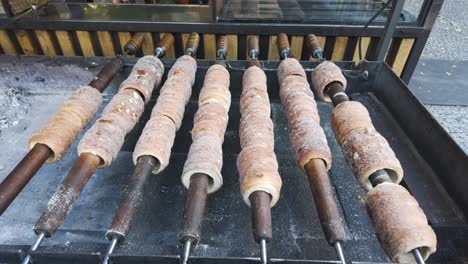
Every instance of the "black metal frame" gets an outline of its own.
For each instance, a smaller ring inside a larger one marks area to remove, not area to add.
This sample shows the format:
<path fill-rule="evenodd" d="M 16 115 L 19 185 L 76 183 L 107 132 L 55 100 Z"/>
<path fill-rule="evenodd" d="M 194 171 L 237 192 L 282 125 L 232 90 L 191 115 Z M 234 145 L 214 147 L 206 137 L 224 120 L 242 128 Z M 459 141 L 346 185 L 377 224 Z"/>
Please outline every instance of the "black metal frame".
<path fill-rule="evenodd" d="M 311 33 L 329 36 L 360 36 L 362 25 L 313 24 L 289 24 L 267 23 L 258 23 L 254 26 L 250 23 L 229 23 L 216 21 L 216 1 L 212 0 L 212 21 L 205 23 L 190 23 L 172 22 L 115 20 L 111 21 L 60 19 L 52 19 L 46 18 L 36 19 L 28 17 L 9 25 L 7 29 L 58 30 L 79 30 L 96 31 L 105 30 L 109 31 L 152 32 L 165 32 L 169 31 L 177 33 L 190 32 L 195 32 L 213 34 L 263 35 L 272 35 L 284 32 L 290 35 L 305 35 Z M 431 31 L 444 0 L 425 0 L 415 25 L 406 25 L 398 23 L 400 13 L 403 6 L 404 0 L 394 0 L 392 8 L 385 25 L 372 25 L 366 31 L 366 36 L 380 38 L 377 47 L 372 49 L 367 57 L 372 60 L 383 61 L 392 38 L 415 38 L 415 42 L 409 56 L 401 77 L 408 84 Z M 11 10 L 8 10 L 8 0 L 1 0 L 7 13 L 11 15 Z M 0 24 L 5 23 L 7 19 L 0 19 Z"/>

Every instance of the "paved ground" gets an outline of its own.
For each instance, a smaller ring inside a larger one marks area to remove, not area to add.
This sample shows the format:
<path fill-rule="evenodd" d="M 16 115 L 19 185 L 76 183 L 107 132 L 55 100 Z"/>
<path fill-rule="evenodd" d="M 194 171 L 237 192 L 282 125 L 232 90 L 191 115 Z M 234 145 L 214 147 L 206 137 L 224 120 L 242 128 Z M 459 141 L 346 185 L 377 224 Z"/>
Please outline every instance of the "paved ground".
<path fill-rule="evenodd" d="M 426 105 L 429 110 L 434 116 L 444 127 L 461 147 L 468 153 L 468 34 L 468 19 L 465 18 L 468 14 L 468 3 L 464 0 L 445 0 L 443 7 L 419 62 L 413 77 L 410 83 L 410 87 Z"/>
<path fill-rule="evenodd" d="M 452 106 L 430 105 L 425 105 L 429 110 L 438 121 L 449 133 L 462 148 L 468 153 L 468 107 L 464 106 Z"/>
<path fill-rule="evenodd" d="M 468 5 L 466 0 L 445 0 L 443 6 L 428 42 L 422 55 L 422 59 L 438 59 L 456 61 L 468 61 L 468 19 L 465 18 L 468 16 Z"/>

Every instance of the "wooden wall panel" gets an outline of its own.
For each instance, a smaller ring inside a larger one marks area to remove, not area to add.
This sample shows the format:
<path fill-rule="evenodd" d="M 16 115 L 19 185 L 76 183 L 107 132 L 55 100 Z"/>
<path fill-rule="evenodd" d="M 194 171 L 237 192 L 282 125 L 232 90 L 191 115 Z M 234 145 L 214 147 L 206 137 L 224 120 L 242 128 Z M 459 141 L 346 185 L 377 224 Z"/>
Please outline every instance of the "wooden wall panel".
<path fill-rule="evenodd" d="M 142 51 L 144 55 L 154 55 L 154 50 L 155 50 L 153 38 L 151 33 L 147 32 L 146 34 L 145 32 L 145 37 L 141 47 Z"/>
<path fill-rule="evenodd" d="M 278 50 L 277 36 L 275 35 L 271 35 L 269 39 L 268 52 L 268 60 L 278 61 L 280 58 Z M 260 49 L 262 48 L 261 46 Z"/>
<path fill-rule="evenodd" d="M 66 56 L 76 56 L 75 48 L 74 48 L 72 39 L 72 35 L 70 32 L 66 31 L 56 31 L 55 33 L 58 40 L 59 45 L 63 55 Z"/>
<path fill-rule="evenodd" d="M 35 33 L 37 37 L 40 46 L 44 54 L 44 55 L 52 57 L 57 56 L 59 53 L 56 48 L 53 42 L 53 37 L 51 32 L 46 30 L 35 30 Z"/>
<path fill-rule="evenodd" d="M 204 45 L 204 55 L 205 55 L 204 59 L 211 60 L 215 60 L 216 58 L 216 35 L 214 34 L 205 34 L 203 35 Z"/>
<path fill-rule="evenodd" d="M 16 37 L 21 48 L 23 52 L 23 54 L 28 55 L 36 55 L 40 54 L 38 49 L 35 44 L 33 35 L 29 31 L 25 30 L 16 30 L 15 33 Z"/>
<path fill-rule="evenodd" d="M 331 60 L 334 61 L 343 61 L 347 43 L 348 39 L 348 37 L 336 37 L 334 46 Z"/>
<path fill-rule="evenodd" d="M 119 32 L 118 35 L 119 40 L 121 48 L 122 48 L 122 54 L 124 53 L 123 49 L 127 42 L 132 38 L 132 34 L 129 32 Z M 128 55 L 128 57 L 135 57 L 135 55 Z"/>
<path fill-rule="evenodd" d="M 93 44 L 92 37 L 91 33 L 87 31 L 76 31 L 76 35 L 84 57 L 93 57 L 95 56 L 95 52 L 93 48 Z"/>
<path fill-rule="evenodd" d="M 237 47 L 238 43 L 238 39 L 237 35 L 227 35 L 227 40 L 228 44 L 227 51 L 227 60 L 237 60 L 238 58 L 238 51 Z"/>
<path fill-rule="evenodd" d="M 97 41 L 100 46 L 104 56 L 115 57 L 119 51 L 119 46 L 123 47 L 132 36 L 131 32 L 116 32 L 114 38 L 111 32 L 105 31 L 98 31 L 94 37 L 92 33 L 87 31 L 80 31 L 72 32 L 68 31 L 26 30 L 16 30 L 10 33 L 5 30 L 0 30 L 0 50 L 7 54 L 15 54 L 19 52 L 26 55 L 39 55 L 54 56 L 62 54 L 66 56 L 77 56 L 80 48 L 84 57 L 91 57 L 96 56 L 96 42 L 92 39 L 97 37 Z M 403 39 L 397 38 L 392 40 L 392 45 L 388 52 L 387 61 L 392 60 L 394 70 L 399 76 L 403 71 L 416 39 Z M 358 48 L 355 44 L 357 37 L 350 37 L 336 36 L 331 42 L 333 49 L 330 60 L 337 61 L 345 60 L 347 55 L 358 63 Z M 247 40 L 249 36 L 245 36 L 245 40 L 241 41 L 242 47 L 238 47 L 239 40 L 237 35 L 227 35 L 228 43 L 228 60 L 247 59 L 238 57 L 238 49 L 245 49 L 248 57 Z M 216 59 L 216 34 L 203 34 L 203 51 L 205 55 L 205 59 L 212 60 Z M 276 35 L 266 36 L 262 50 L 268 54 L 268 60 L 279 60 Z M 304 36 L 290 36 L 292 57 L 300 59 L 305 50 L 304 43 Z M 154 54 L 155 42 L 152 34 L 159 34 L 162 39 L 165 33 L 145 33 L 145 40 L 142 45 L 142 54 L 147 55 Z M 364 58 L 371 46 L 371 37 L 364 37 L 362 41 L 362 49 Z M 174 58 L 175 51 L 173 46 L 166 51 L 166 58 Z M 184 50 L 190 33 L 181 34 Z M 326 36 L 318 36 L 321 47 L 325 49 Z M 394 55 L 394 60 L 388 57 Z"/>
<path fill-rule="evenodd" d="M 102 51 L 104 56 L 109 57 L 114 57 L 117 55 L 116 54 L 111 33 L 107 31 L 97 31 L 97 37 Z"/>
<path fill-rule="evenodd" d="M 291 45 L 291 50 L 292 56 L 298 60 L 300 60 L 302 54 L 304 38 L 303 36 L 292 36 L 291 38 L 291 42 L 290 47 Z"/>
<path fill-rule="evenodd" d="M 393 65 L 393 69 L 395 73 L 399 76 L 401 75 L 403 71 L 406 64 L 406 62 L 410 54 L 415 41 L 415 39 L 403 39 L 402 41 Z"/>
<path fill-rule="evenodd" d="M 185 54 L 186 45 L 190 36 L 191 35 L 187 33 L 183 33 L 182 36 L 182 40 L 183 52 L 181 53 Z M 196 58 L 196 55 L 195 56 Z"/>
<path fill-rule="evenodd" d="M 174 45 L 176 44 L 173 44 L 166 52 L 165 56 L 163 57 L 168 58 L 175 58 L 175 50 Z M 162 39 L 165 33 L 160 33 L 160 39 Z"/>
<path fill-rule="evenodd" d="M 0 45 L 5 54 L 12 55 L 16 54 L 17 53 L 14 42 L 12 40 L 9 35 L 9 33 L 5 30 L 0 30 Z"/>

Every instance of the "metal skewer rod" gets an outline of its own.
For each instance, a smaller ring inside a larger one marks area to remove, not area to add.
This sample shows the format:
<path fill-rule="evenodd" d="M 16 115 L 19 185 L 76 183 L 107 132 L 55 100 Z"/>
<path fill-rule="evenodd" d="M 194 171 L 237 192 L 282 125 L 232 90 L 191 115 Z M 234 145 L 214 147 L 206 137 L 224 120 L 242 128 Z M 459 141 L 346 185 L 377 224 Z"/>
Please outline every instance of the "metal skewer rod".
<path fill-rule="evenodd" d="M 0 184 L 0 217 L 10 205 L 52 154 L 53 154 L 52 150 L 47 146 L 39 143 L 34 146 L 16 166 L 4 180 Z M 96 76 L 89 84 L 89 85 L 102 93 L 116 75 L 119 73 L 123 65 L 123 61 L 119 58 L 114 58 L 104 66 Z"/>
<path fill-rule="evenodd" d="M 191 247 L 196 245 L 200 239 L 202 226 L 206 208 L 206 203 L 208 195 L 208 189 L 210 181 L 210 177 L 203 173 L 196 173 L 191 176 L 188 191 L 186 204 L 183 215 L 183 219 L 179 236 L 179 240 L 184 246 L 181 256 L 181 263 L 186 264 L 190 257 Z M 195 56 L 199 42 L 199 37 L 198 33 L 192 33 L 188 40 L 185 53 L 186 55 Z"/>
<path fill-rule="evenodd" d="M 160 162 L 155 158 L 148 155 L 139 157 L 133 171 L 129 178 L 129 181 L 124 191 L 111 224 L 106 233 L 107 239 L 111 241 L 107 251 L 102 260 L 101 264 L 107 264 L 111 255 L 115 249 L 118 243 L 124 242 L 134 217 L 142 200 L 145 183 L 152 173 L 153 169 L 160 166 Z M 160 57 L 164 56 L 166 50 L 171 47 L 174 41 L 173 35 L 169 33 L 166 33 L 161 41 L 155 51 L 155 56 Z"/>
<path fill-rule="evenodd" d="M 313 159 L 306 163 L 304 168 L 308 178 L 310 187 L 317 210 L 323 232 L 329 244 L 335 248 L 338 257 L 342 264 L 345 264 L 346 262 L 340 242 L 345 240 L 345 236 L 344 227 L 342 223 L 337 204 L 333 196 L 333 192 L 329 176 L 324 162 L 320 159 Z M 288 36 L 283 33 L 277 35 L 278 49 L 281 59 L 286 59 L 291 55 L 291 51 Z M 314 35 L 310 34 L 306 39 L 307 45 L 311 50 L 311 54 L 315 54 L 313 56 L 321 56 L 321 50 L 318 42 Z"/>
<path fill-rule="evenodd" d="M 326 91 L 330 98 L 331 98 L 332 102 L 335 107 L 343 102 L 349 101 L 349 97 L 347 96 L 341 83 L 336 82 L 331 84 L 327 87 Z M 391 177 L 386 170 L 377 170 L 369 176 L 369 180 L 374 188 L 375 187 L 380 184 L 385 183 L 392 183 Z M 417 248 L 412 250 L 413 256 L 414 254 L 415 259 L 418 264 L 425 264 L 424 258 L 422 256 L 420 250 Z"/>
<path fill-rule="evenodd" d="M 50 200 L 55 202 L 49 202 L 48 206 L 37 221 L 34 230 L 37 235 L 38 233 L 38 238 L 31 248 L 30 252 L 35 251 L 39 246 L 45 237 L 51 237 L 57 230 L 64 221 L 71 209 L 74 203 L 78 198 L 84 187 L 97 168 L 100 162 L 100 158 L 92 154 L 85 153 L 81 155 Z M 29 253 L 23 262 L 28 264 L 29 260 Z"/>
<path fill-rule="evenodd" d="M 412 252 L 415 258 L 417 263 L 420 264 L 425 264 L 425 262 L 421 254 L 419 249 L 417 248 L 415 249 L 413 249 Z"/>
<path fill-rule="evenodd" d="M 22 264 L 28 264 L 30 261 L 30 253 L 36 251 L 39 246 L 42 242 L 45 237 L 45 233 L 43 232 L 38 235 L 36 240 L 30 248 L 27 255 L 23 260 L 21 263 Z"/>
<path fill-rule="evenodd" d="M 249 195 L 249 198 L 251 206 L 252 226 L 254 240 L 259 244 L 260 250 L 260 263 L 264 264 L 268 263 L 268 259 L 267 244 L 272 240 L 272 233 L 271 202 L 271 197 L 269 193 L 262 191 L 256 191 Z M 262 68 L 262 66 L 258 60 L 259 48 L 259 43 L 258 36 L 250 36 L 247 40 L 250 59 L 248 66 L 249 67 L 257 66 L 256 67 Z"/>
<path fill-rule="evenodd" d="M 187 264 L 188 260 L 190 256 L 190 253 L 192 241 L 189 239 L 185 241 L 184 248 L 184 252 L 181 260 L 181 264 Z"/>
<path fill-rule="evenodd" d="M 345 240 L 345 233 L 343 224 L 342 224 L 338 208 L 334 198 L 331 184 L 328 173 L 326 169 L 325 164 L 322 159 L 312 159 L 305 165 L 305 169 L 309 182 L 310 187 L 314 200 L 316 206 L 322 229 L 327 240 L 332 247 L 333 245 L 342 264 L 345 264 L 346 262 L 341 245 L 341 242 Z"/>
<path fill-rule="evenodd" d="M 182 256 L 182 263 L 186 263 L 190 256 L 190 249 L 192 245 L 196 245 L 200 239 L 203 220 L 206 209 L 206 204 L 208 193 L 209 181 L 210 179 L 208 175 L 202 173 L 198 173 L 191 176 L 188 192 L 186 206 L 184 210 L 182 225 L 179 235 L 179 239 L 182 244 L 184 244 L 184 248 Z"/>
<path fill-rule="evenodd" d="M 107 264 L 110 256 L 113 252 L 117 244 L 124 242 L 134 217 L 142 200 L 145 183 L 152 173 L 153 168 L 160 166 L 159 160 L 149 155 L 145 155 L 138 158 L 137 163 L 129 179 L 129 181 L 123 192 L 123 196 L 119 203 L 118 207 L 114 216 L 111 224 L 106 233 L 106 238 L 111 241 L 108 249 L 101 263 L 103 264 Z"/>
<path fill-rule="evenodd" d="M 262 264 L 266 264 L 268 262 L 267 251 L 267 241 L 265 239 L 261 239 L 260 242 L 260 249 L 261 253 L 260 258 L 260 263 Z"/>
<path fill-rule="evenodd" d="M 346 262 L 343 252 L 341 244 L 339 241 L 336 241 L 334 244 L 335 249 L 338 257 L 342 264 L 346 264 Z"/>
<path fill-rule="evenodd" d="M 105 255 L 101 263 L 104 264 L 105 264 L 109 263 L 109 260 L 110 256 L 113 252 L 118 242 L 118 238 L 113 238 L 110 243 Z"/>
<path fill-rule="evenodd" d="M 33 245 L 30 251 L 35 251 L 39 246 L 45 236 L 49 237 L 53 235 L 65 220 L 81 192 L 100 164 L 101 160 L 98 156 L 89 153 L 85 153 L 80 155 L 78 159 L 64 180 L 50 200 L 55 202 L 49 202 L 48 206 L 37 221 L 34 229 L 39 237 Z M 98 76 L 89 84 L 101 91 L 105 88 L 121 68 L 122 62 L 119 58 L 115 58 L 103 68 Z M 130 42 L 134 43 L 132 47 L 137 51 L 144 39 L 140 37 L 141 39 L 132 38 Z M 30 258 L 28 254 L 23 262 L 28 264 Z M 114 246 L 108 249 L 113 250 Z"/>
<path fill-rule="evenodd" d="M 264 264 L 268 263 L 267 247 L 267 243 L 272 240 L 272 223 L 270 203 L 271 203 L 271 195 L 263 191 L 257 191 L 251 194 L 249 198 L 251 205 L 252 222 L 254 239 L 259 244 L 260 248 L 260 262 Z"/>

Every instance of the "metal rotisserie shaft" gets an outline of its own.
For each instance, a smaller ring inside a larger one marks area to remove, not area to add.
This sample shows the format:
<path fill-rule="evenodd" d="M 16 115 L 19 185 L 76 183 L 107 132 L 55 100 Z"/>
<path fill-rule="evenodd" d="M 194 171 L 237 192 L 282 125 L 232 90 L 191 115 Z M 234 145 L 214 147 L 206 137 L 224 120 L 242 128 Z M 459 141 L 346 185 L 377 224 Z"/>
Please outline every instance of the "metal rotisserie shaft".
<path fill-rule="evenodd" d="M 138 158 L 133 171 L 126 186 L 111 224 L 106 233 L 106 238 L 111 241 L 111 242 L 103 258 L 101 263 L 105 264 L 108 263 L 111 255 L 115 249 L 118 243 L 122 243 L 125 240 L 134 218 L 143 198 L 144 192 L 144 187 L 147 180 L 156 168 L 161 166 L 160 161 L 156 158 L 150 155 L 143 155 Z M 155 50 L 155 57 L 162 57 L 166 52 L 174 43 L 174 38 L 172 34 L 166 33 Z"/>
<path fill-rule="evenodd" d="M 46 237 L 49 237 L 53 235 L 64 221 L 81 192 L 88 181 L 94 173 L 100 162 L 100 157 L 86 153 L 81 155 L 71 170 L 50 200 L 49 204 L 35 224 L 34 230 L 36 234 L 45 233 Z"/>
<path fill-rule="evenodd" d="M 270 203 L 271 205 L 271 197 L 268 193 L 261 191 L 257 191 L 248 196 L 251 203 L 251 208 L 254 240 L 258 243 L 262 240 L 269 242 L 272 238 L 272 221 Z"/>
<path fill-rule="evenodd" d="M 50 148 L 45 145 L 41 144 L 36 144 L 26 155 L 11 172 L 3 181 L 0 185 L 0 216 L 4 212 L 35 174 L 47 160 L 51 154 Z"/>
<path fill-rule="evenodd" d="M 119 58 L 114 58 L 106 64 L 103 68 L 89 84 L 89 86 L 93 87 L 101 92 L 105 91 L 104 90 L 118 73 L 119 73 L 122 68 L 123 64 L 123 61 Z"/>
<path fill-rule="evenodd" d="M 133 218 L 139 207 L 143 194 L 145 183 L 147 179 L 151 174 L 153 169 L 159 162 L 154 157 L 146 155 L 139 158 L 135 167 L 123 192 L 123 195 L 112 221 L 111 225 L 106 233 L 106 237 L 111 240 L 117 237 L 120 243 L 125 239 L 130 228 Z"/>
<path fill-rule="evenodd" d="M 200 239 L 204 217 L 206 212 L 206 205 L 211 178 L 210 176 L 204 173 L 196 173 L 190 176 L 190 183 L 188 188 L 187 201 L 185 206 L 181 228 L 179 235 L 179 240 L 184 246 L 184 250 L 182 256 L 181 263 L 186 264 L 189 258 L 191 247 L 196 245 Z M 224 35 L 218 37 L 217 44 L 217 64 L 226 67 L 225 63 L 222 61 L 226 58 L 227 52 L 227 37 Z"/>
<path fill-rule="evenodd" d="M 333 82 L 326 86 L 325 91 L 330 98 L 332 102 L 335 107 L 344 102 L 349 101 L 349 97 L 346 95 L 345 90 L 343 86 L 340 82 Z M 369 176 L 369 181 L 374 188 L 383 183 L 393 183 L 393 182 L 388 172 L 384 168 L 376 171 Z M 424 260 L 421 255 L 420 248 L 416 248 L 411 251 L 413 253 L 414 257 L 418 264 L 425 264 Z"/>
<path fill-rule="evenodd" d="M 3 181 L 0 185 L 0 215 L 2 215 L 9 206 L 46 161 L 52 154 L 52 150 L 48 146 L 41 144 L 36 144 L 17 165 Z M 108 85 L 121 69 L 123 64 L 122 60 L 118 58 L 114 58 L 104 66 L 100 72 L 96 76 L 88 85 L 102 92 Z"/>
<path fill-rule="evenodd" d="M 319 159 L 312 159 L 305 166 L 310 186 L 317 210 L 323 231 L 328 242 L 332 245 L 336 242 L 345 240 L 345 235 L 344 228 L 342 224 L 338 208 L 333 196 L 331 183 L 323 160 Z"/>
<path fill-rule="evenodd" d="M 187 202 L 184 211 L 182 224 L 180 233 L 179 234 L 179 238 L 182 243 L 184 243 L 188 240 L 191 240 L 192 244 L 196 244 L 200 238 L 202 225 L 206 209 L 206 204 L 208 193 L 207 191 L 210 179 L 208 175 L 200 173 L 197 173 L 192 176 L 190 180 L 190 185 L 187 196 Z"/>

